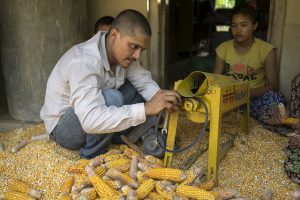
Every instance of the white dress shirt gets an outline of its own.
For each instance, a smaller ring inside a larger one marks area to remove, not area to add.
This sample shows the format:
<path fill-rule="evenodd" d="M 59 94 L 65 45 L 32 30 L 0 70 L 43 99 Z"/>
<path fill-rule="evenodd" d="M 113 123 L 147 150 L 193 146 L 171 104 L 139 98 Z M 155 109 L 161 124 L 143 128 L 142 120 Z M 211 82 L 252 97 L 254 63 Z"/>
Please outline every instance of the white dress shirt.
<path fill-rule="evenodd" d="M 100 31 L 96 35 L 86 42 L 76 45 L 69 50 L 63 55 L 54 68 L 49 77 L 46 90 L 45 99 L 40 115 L 44 122 L 47 132 L 51 133 L 57 124 L 61 116 L 65 113 L 68 108 L 72 107 L 77 115 L 82 126 L 85 132 L 96 134 L 117 132 L 143 123 L 146 119 L 144 103 L 140 103 L 131 105 L 125 105 L 121 107 L 111 106 L 106 106 L 104 98 L 102 94 L 102 89 L 109 88 L 118 89 L 124 83 L 125 77 L 129 80 L 146 101 L 149 101 L 160 88 L 152 79 L 150 72 L 142 68 L 138 61 L 133 63 L 126 69 L 120 66 L 116 66 L 116 74 L 112 75 L 106 54 L 105 33 Z"/>

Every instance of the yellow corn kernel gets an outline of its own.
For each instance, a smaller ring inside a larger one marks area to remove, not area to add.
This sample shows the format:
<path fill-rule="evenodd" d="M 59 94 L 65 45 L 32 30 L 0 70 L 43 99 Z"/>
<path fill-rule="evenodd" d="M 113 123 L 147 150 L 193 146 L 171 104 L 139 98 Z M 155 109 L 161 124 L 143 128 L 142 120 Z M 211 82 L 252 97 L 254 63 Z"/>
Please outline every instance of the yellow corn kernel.
<path fill-rule="evenodd" d="M 155 187 L 156 190 L 158 194 L 164 198 L 164 199 L 168 200 L 172 200 L 175 195 L 176 194 L 165 190 L 165 185 L 163 184 L 159 181 L 157 181 Z"/>
<path fill-rule="evenodd" d="M 158 164 L 159 166 L 163 166 L 164 165 L 163 160 L 162 160 L 151 155 L 146 155 L 145 158 L 146 160 L 153 164 Z"/>
<path fill-rule="evenodd" d="M 106 170 L 103 166 L 97 166 L 94 170 L 96 174 L 100 177 L 101 177 L 105 174 Z"/>
<path fill-rule="evenodd" d="M 138 186 L 137 182 L 131 178 L 130 177 L 129 175 L 125 174 L 124 174 L 116 169 L 112 169 L 114 168 L 110 169 L 106 172 L 106 175 L 114 179 L 123 181 L 126 185 L 127 184 L 133 188 L 137 188 Z"/>
<path fill-rule="evenodd" d="M 69 194 L 63 194 L 65 195 L 61 195 L 60 200 L 72 200 L 71 195 Z"/>
<path fill-rule="evenodd" d="M 72 165 L 73 166 L 69 166 L 67 170 L 68 173 L 79 174 L 85 173 L 85 171 L 84 166 Z"/>
<path fill-rule="evenodd" d="M 75 180 L 74 177 L 75 176 L 70 176 L 69 178 L 68 176 L 61 188 L 61 190 L 60 190 L 62 195 L 69 194 L 70 194 L 71 190 Z"/>
<path fill-rule="evenodd" d="M 282 123 L 284 124 L 291 125 L 295 125 L 299 123 L 300 119 L 296 118 L 288 117 L 289 118 L 284 118 Z"/>
<path fill-rule="evenodd" d="M 85 159 L 82 159 L 78 160 L 78 166 L 80 166 L 84 167 L 88 165 L 89 165 L 90 161 L 91 160 Z"/>
<path fill-rule="evenodd" d="M 108 161 L 105 163 L 105 165 L 108 169 L 111 168 L 118 168 L 122 166 L 130 164 L 130 161 L 127 159 L 123 158 L 119 158 L 119 159 Z"/>
<path fill-rule="evenodd" d="M 123 151 L 129 148 L 130 147 L 126 146 L 128 145 L 122 144 L 118 146 L 118 149 L 123 152 L 125 152 Z"/>
<path fill-rule="evenodd" d="M 182 182 L 186 179 L 186 175 L 185 174 L 182 170 L 173 168 L 153 168 L 148 170 L 145 174 L 149 177 L 155 179 L 163 180 L 167 180 L 175 182 Z"/>
<path fill-rule="evenodd" d="M 147 180 L 139 186 L 137 190 L 136 189 L 138 199 L 143 199 L 148 196 L 148 195 L 155 187 L 156 181 L 153 180 L 153 179 L 149 179 Z"/>
<path fill-rule="evenodd" d="M 121 154 L 110 154 L 112 155 L 107 155 L 104 159 L 105 162 L 107 162 L 121 159 L 122 157 L 123 159 L 123 155 Z"/>
<path fill-rule="evenodd" d="M 188 185 L 192 183 L 195 179 L 198 175 L 199 177 L 200 172 L 201 172 L 200 168 L 197 167 L 189 169 L 186 173 L 187 174 L 187 178 L 180 184 Z"/>
<path fill-rule="evenodd" d="M 11 192 L 6 192 L 2 194 L 0 194 L 0 199 L 15 200 L 34 200 L 34 198 L 33 198 L 28 195 L 27 194 L 15 191 L 9 191 Z"/>
<path fill-rule="evenodd" d="M 106 183 L 106 181 L 96 175 L 96 174 L 92 168 L 93 167 L 87 166 L 85 168 L 89 178 L 97 193 L 101 198 L 103 198 L 117 196 L 119 195 L 119 192 L 118 192 Z"/>
<path fill-rule="evenodd" d="M 81 195 L 82 195 L 84 196 L 86 200 L 92 200 L 96 199 L 97 195 L 97 193 L 95 189 L 93 188 L 85 188 L 80 191 Z"/>
<path fill-rule="evenodd" d="M 199 188 L 192 186 L 183 185 L 179 185 L 176 190 L 176 193 L 180 195 L 187 196 L 187 197 L 202 200 L 215 200 L 215 196 L 211 193 Z"/>
<path fill-rule="evenodd" d="M 215 184 L 214 185 L 214 181 L 215 180 L 211 179 L 205 182 L 200 184 L 199 188 L 203 189 L 204 190 L 208 191 L 213 189 Z"/>
<path fill-rule="evenodd" d="M 162 200 L 165 198 L 156 192 L 150 192 L 148 196 L 151 200 Z"/>
<path fill-rule="evenodd" d="M 23 193 L 27 194 L 32 197 L 38 199 L 42 198 L 41 197 L 41 192 L 38 190 L 34 189 L 27 183 L 23 181 L 17 179 L 13 179 L 10 183 L 10 186 L 14 191 Z"/>

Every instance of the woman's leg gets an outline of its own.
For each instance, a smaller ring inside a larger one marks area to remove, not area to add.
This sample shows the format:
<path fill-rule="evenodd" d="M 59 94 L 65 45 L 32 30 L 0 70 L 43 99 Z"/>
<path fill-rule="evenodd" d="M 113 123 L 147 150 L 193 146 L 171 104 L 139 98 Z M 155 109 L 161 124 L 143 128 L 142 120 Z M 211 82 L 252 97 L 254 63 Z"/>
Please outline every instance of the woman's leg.
<path fill-rule="evenodd" d="M 270 120 L 274 112 L 278 109 L 277 107 L 280 102 L 285 104 L 286 106 L 286 101 L 284 97 L 281 93 L 278 92 L 268 91 L 263 96 L 259 97 L 254 100 L 251 100 L 250 107 L 250 116 L 254 118 L 263 123 L 264 128 L 265 128 L 275 133 L 282 135 L 286 135 L 292 131 L 293 130 L 289 128 L 284 126 L 270 124 Z"/>
<path fill-rule="evenodd" d="M 293 80 L 291 84 L 291 99 L 290 108 L 291 116 L 293 117 L 300 118 L 300 73 L 296 75 L 296 76 Z"/>

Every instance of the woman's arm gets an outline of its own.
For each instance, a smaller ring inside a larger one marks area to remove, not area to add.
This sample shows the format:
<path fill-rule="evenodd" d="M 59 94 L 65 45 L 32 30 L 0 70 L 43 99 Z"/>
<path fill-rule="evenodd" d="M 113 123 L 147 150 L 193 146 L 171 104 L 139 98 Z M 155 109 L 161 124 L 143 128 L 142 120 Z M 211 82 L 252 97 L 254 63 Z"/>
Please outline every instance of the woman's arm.
<path fill-rule="evenodd" d="M 276 61 L 276 50 L 274 49 L 272 49 L 267 56 L 265 60 L 265 66 L 266 82 L 265 86 L 259 88 L 251 89 L 250 94 L 251 97 L 257 97 L 262 95 L 267 91 L 271 90 L 275 91 L 278 90 L 278 71 Z"/>
<path fill-rule="evenodd" d="M 224 69 L 225 61 L 217 55 L 216 54 L 215 64 L 214 68 L 213 73 L 220 74 L 222 74 Z"/>

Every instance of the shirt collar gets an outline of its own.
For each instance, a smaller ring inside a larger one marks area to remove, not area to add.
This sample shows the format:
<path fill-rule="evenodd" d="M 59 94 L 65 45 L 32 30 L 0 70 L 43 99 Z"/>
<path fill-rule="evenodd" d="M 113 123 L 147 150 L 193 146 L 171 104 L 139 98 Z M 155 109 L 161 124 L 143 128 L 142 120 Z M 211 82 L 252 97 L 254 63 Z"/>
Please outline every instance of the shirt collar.
<path fill-rule="evenodd" d="M 106 71 L 110 71 L 110 66 L 108 60 L 106 48 L 106 39 L 105 41 L 106 36 L 106 32 L 104 32 L 100 31 L 100 37 L 99 46 L 98 44 L 100 54 L 102 61 L 103 64 Z"/>

